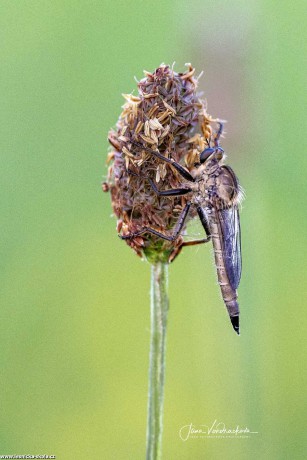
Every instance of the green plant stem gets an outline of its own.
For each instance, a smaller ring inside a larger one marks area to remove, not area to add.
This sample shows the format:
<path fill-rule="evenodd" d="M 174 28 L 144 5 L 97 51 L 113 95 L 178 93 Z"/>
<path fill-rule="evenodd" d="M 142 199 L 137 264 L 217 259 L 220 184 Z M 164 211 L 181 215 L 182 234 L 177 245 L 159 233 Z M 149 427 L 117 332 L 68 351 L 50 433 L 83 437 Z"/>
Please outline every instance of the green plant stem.
<path fill-rule="evenodd" d="M 147 438 L 146 460 L 161 460 L 163 423 L 164 382 L 165 370 L 166 329 L 167 324 L 168 302 L 167 289 L 168 291 L 168 264 L 161 262 L 155 262 L 151 268 L 151 325 L 150 348 L 149 384 L 148 407 Z"/>

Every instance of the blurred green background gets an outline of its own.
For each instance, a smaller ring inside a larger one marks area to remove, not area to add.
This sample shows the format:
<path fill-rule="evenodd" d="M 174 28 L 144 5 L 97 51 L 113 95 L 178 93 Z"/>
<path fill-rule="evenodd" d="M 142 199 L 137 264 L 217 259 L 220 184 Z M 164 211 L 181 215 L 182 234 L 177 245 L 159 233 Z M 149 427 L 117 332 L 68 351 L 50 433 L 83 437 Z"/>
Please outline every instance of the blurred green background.
<path fill-rule="evenodd" d="M 192 62 L 198 72 L 204 71 L 200 86 L 208 100 L 208 113 L 229 120 L 223 145 L 247 195 L 241 215 L 243 258 L 243 275 L 239 291 L 241 311 L 241 337 L 234 335 L 221 300 L 209 247 L 187 248 L 170 269 L 170 309 L 169 313 L 163 451 L 165 460 L 240 459 L 306 459 L 306 382 L 306 240 L 306 167 L 304 117 L 306 18 L 305 2 L 245 1 L 133 1 L 22 1 L 2 0 L 0 4 L 1 108 L 0 138 L 1 148 L 1 215 L 0 454 L 56 454 L 58 459 L 71 460 L 89 458 L 124 460 L 145 458 L 149 332 L 149 265 L 139 260 L 117 236 L 108 195 L 101 192 L 100 184 L 106 174 L 107 132 L 115 124 L 123 102 L 122 95 L 137 87 L 133 77 L 142 78 L 143 69 L 152 70 L 162 62 L 176 64 L 176 71 L 183 71 L 185 62 Z M 192 439 L 182 443 L 177 432 L 185 424 L 207 424 L 217 419 L 231 426 L 242 425 L 260 433 L 249 439 Z"/>

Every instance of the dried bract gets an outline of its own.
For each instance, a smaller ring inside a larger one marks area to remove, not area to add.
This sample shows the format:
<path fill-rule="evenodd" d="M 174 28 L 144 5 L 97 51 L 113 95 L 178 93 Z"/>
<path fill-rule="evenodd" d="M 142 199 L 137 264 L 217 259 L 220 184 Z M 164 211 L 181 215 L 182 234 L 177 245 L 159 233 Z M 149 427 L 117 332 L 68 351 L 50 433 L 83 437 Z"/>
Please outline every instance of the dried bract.
<path fill-rule="evenodd" d="M 109 166 L 107 182 L 103 186 L 104 191 L 110 191 L 113 210 L 118 220 L 117 229 L 122 235 L 139 232 L 145 225 L 165 234 L 171 233 L 180 212 L 188 201 L 190 195 L 175 197 L 165 197 L 157 195 L 150 184 L 149 179 L 155 182 L 160 190 L 182 187 L 182 178 L 173 166 L 166 163 L 152 154 L 153 150 L 180 163 L 190 171 L 199 160 L 199 155 L 205 147 L 206 141 L 212 135 L 211 118 L 206 112 L 205 102 L 197 96 L 197 79 L 193 76 L 195 69 L 189 64 L 186 73 L 176 73 L 170 66 L 162 65 L 153 72 L 145 72 L 145 78 L 138 83 L 138 95 L 124 94 L 125 102 L 115 130 L 110 130 L 108 138 L 112 148 L 108 158 Z M 182 241 L 182 235 L 174 241 L 167 241 L 149 233 L 145 233 L 140 236 L 125 240 L 136 252 L 140 256 L 144 256 L 152 262 L 159 261 L 168 261 L 175 252 Z M 189 218 L 194 217 L 192 212 Z"/>

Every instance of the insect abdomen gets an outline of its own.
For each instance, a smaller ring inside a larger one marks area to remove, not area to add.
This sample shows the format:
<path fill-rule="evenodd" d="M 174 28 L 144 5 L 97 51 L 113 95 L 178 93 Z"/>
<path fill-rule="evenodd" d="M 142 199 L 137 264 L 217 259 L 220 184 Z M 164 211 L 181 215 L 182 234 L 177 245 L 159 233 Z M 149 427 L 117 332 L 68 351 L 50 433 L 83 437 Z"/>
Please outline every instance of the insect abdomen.
<path fill-rule="evenodd" d="M 223 299 L 225 304 L 233 326 L 236 332 L 239 333 L 239 305 L 237 301 L 238 296 L 236 290 L 232 288 L 227 274 L 223 256 L 222 236 L 220 235 L 219 226 L 218 227 L 216 212 L 212 207 L 210 215 L 210 227 L 211 235 L 213 246 L 214 251 L 215 263 L 217 271 L 218 283 L 219 283 Z"/>

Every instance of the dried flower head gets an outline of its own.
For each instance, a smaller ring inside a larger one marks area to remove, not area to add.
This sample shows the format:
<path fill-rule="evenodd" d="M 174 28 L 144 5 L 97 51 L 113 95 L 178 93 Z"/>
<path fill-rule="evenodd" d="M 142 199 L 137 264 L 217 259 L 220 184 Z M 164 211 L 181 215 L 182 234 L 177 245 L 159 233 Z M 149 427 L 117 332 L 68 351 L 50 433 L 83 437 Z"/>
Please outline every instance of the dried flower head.
<path fill-rule="evenodd" d="M 145 78 L 138 83 L 138 95 L 124 94 L 125 102 L 115 130 L 110 130 L 108 138 L 112 148 L 108 156 L 109 169 L 107 182 L 103 184 L 103 191 L 110 191 L 113 210 L 118 220 L 116 229 L 123 235 L 137 232 L 144 227 L 151 227 L 164 234 L 169 234 L 175 226 L 178 216 L 189 199 L 189 195 L 178 197 L 169 197 L 157 196 L 148 179 L 154 181 L 160 190 L 182 187 L 182 178 L 174 167 L 153 155 L 151 151 L 156 151 L 168 158 L 172 158 L 190 170 L 199 162 L 199 157 L 212 133 L 211 122 L 214 121 L 206 112 L 205 102 L 199 98 L 196 92 L 198 80 L 194 76 L 195 69 L 188 63 L 188 70 L 183 73 L 176 73 L 170 66 L 162 65 L 153 72 L 145 72 Z M 134 249 L 139 256 L 144 256 L 150 261 L 167 261 L 173 258 L 182 241 L 182 235 L 174 241 L 166 241 L 150 233 L 146 233 L 124 241 Z M 188 218 L 194 217 L 192 212 Z"/>

